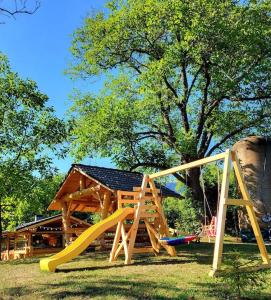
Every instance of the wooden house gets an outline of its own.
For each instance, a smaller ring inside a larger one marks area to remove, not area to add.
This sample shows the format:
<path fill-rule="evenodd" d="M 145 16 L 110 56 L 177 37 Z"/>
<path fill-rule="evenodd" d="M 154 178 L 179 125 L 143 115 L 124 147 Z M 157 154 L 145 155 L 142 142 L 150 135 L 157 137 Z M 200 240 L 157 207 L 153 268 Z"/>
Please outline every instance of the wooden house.
<path fill-rule="evenodd" d="M 71 238 L 70 231 L 71 226 L 70 217 L 73 212 L 84 212 L 99 213 L 101 218 L 104 219 L 111 213 L 117 209 L 117 193 L 121 191 L 134 191 L 134 187 L 140 187 L 143 179 L 143 174 L 138 172 L 133 172 L 114 169 L 80 164 L 73 164 L 51 203 L 48 208 L 50 210 L 62 210 L 63 223 L 63 227 L 65 234 L 66 243 L 68 244 Z M 112 228 L 110 232 L 99 239 L 105 248 L 111 248 L 110 240 L 112 241 L 114 237 L 115 228 Z M 178 194 L 164 186 L 155 185 L 160 188 L 161 193 L 160 196 L 162 199 L 166 197 L 175 197 L 179 198 L 179 194 Z M 144 228 L 142 228 L 142 239 L 144 242 Z M 109 239 L 109 243 L 107 246 L 104 238 Z"/>
<path fill-rule="evenodd" d="M 23 224 L 17 227 L 15 231 L 11 232 L 4 232 L 2 236 L 2 243 L 1 259 L 5 260 L 29 257 L 36 255 L 41 255 L 49 253 L 57 253 L 65 247 L 65 242 L 63 236 L 62 214 L 59 214 L 54 216 L 43 218 L 39 216 L 36 216 L 35 220 L 31 222 Z M 71 239 L 74 239 L 82 233 L 85 229 L 89 228 L 90 224 L 73 216 L 70 216 L 70 225 L 69 234 L 71 235 Z"/>

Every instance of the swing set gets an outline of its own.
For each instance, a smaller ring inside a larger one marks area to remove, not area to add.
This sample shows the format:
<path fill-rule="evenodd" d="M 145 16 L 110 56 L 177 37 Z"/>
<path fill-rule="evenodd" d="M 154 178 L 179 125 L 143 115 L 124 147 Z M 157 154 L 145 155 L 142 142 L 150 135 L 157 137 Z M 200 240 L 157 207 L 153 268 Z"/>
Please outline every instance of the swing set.
<path fill-rule="evenodd" d="M 125 250 L 125 264 L 130 263 L 134 250 L 134 245 L 140 219 L 144 221 L 148 230 L 153 248 L 157 249 L 161 244 L 171 256 L 175 256 L 176 252 L 173 246 L 179 243 L 178 238 L 169 238 L 169 232 L 162 208 L 155 185 L 154 180 L 178 172 L 205 165 L 214 162 L 223 160 L 224 162 L 219 204 L 217 215 L 216 219 L 213 220 L 215 232 L 212 233 L 215 237 L 215 243 L 212 268 L 209 276 L 214 276 L 217 272 L 221 270 L 223 247 L 227 206 L 243 206 L 246 208 L 256 239 L 263 263 L 256 268 L 271 268 L 270 261 L 253 208 L 253 203 L 248 192 L 242 173 L 241 167 L 234 151 L 227 150 L 223 153 L 219 154 L 182 165 L 148 175 L 144 175 L 137 202 L 135 216 L 132 228 L 127 235 L 124 234 L 122 243 Z M 158 227 L 151 226 L 146 220 L 146 215 L 143 213 L 146 208 L 146 193 L 152 193 L 152 196 L 158 206 L 158 212 L 161 217 L 161 221 Z M 241 199 L 230 199 L 228 195 L 229 189 L 229 180 L 231 165 L 232 165 L 242 197 Z M 120 237 L 117 228 L 114 244 L 111 253 L 111 261 L 114 260 L 115 254 Z M 189 237 L 183 237 L 183 241 L 187 238 L 188 240 L 193 239 L 193 236 Z"/>

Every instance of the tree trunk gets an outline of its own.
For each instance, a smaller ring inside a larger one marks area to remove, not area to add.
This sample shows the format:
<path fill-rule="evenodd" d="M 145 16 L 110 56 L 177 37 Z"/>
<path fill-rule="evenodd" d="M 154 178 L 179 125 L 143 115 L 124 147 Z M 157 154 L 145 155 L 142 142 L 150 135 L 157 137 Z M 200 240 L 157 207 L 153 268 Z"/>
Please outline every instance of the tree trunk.
<path fill-rule="evenodd" d="M 200 168 L 193 168 L 188 170 L 188 183 L 187 181 L 188 186 L 191 190 L 192 204 L 193 206 L 198 212 L 199 213 L 203 211 L 204 203 L 203 191 L 201 186 L 200 183 Z"/>
<path fill-rule="evenodd" d="M 201 186 L 200 173 L 200 168 L 194 168 L 189 170 L 188 171 L 188 183 L 187 181 L 188 186 L 191 190 L 192 204 L 195 209 L 196 209 L 199 216 L 203 221 L 204 219 L 204 197 L 203 190 Z M 210 220 L 212 216 L 217 214 L 217 201 L 218 195 L 217 186 L 208 186 L 208 185 L 205 179 L 204 184 L 205 193 L 211 212 L 209 210 L 206 203 L 206 212 L 207 220 L 211 221 Z"/>

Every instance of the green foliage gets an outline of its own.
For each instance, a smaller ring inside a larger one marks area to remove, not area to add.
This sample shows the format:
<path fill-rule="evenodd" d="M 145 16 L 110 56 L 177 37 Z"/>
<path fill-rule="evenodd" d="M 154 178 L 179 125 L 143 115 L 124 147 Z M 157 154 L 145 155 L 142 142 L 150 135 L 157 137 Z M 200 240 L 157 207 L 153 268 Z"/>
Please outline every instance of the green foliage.
<path fill-rule="evenodd" d="M 266 285 L 266 280 L 267 272 L 261 271 L 255 271 L 243 270 L 249 264 L 254 264 L 254 262 L 251 258 L 250 261 L 245 263 L 240 252 L 234 250 L 226 256 L 225 255 L 224 262 L 226 268 L 222 275 L 218 280 L 226 284 L 228 288 L 227 290 L 228 292 L 226 298 L 235 299 L 249 299 L 247 298 L 243 298 L 249 294 L 259 295 L 261 291 Z"/>
<path fill-rule="evenodd" d="M 195 210 L 192 206 L 191 200 L 187 199 L 181 200 L 173 198 L 166 198 L 163 204 L 165 215 L 167 219 L 169 227 L 176 229 L 181 232 L 190 233 L 194 233 L 199 231 L 200 227 L 200 223 L 199 223 L 197 214 Z"/>
<path fill-rule="evenodd" d="M 93 213 L 91 216 L 91 217 L 93 224 L 96 224 L 101 221 L 101 214 Z"/>
<path fill-rule="evenodd" d="M 47 215 L 57 212 L 48 212 L 47 209 L 48 206 L 54 197 L 57 190 L 59 186 L 63 179 L 63 175 L 50 176 L 42 178 L 38 178 L 30 174 L 26 174 L 24 173 L 22 178 L 16 183 L 19 184 L 20 193 L 18 192 L 2 198 L 3 205 L 2 220 L 3 230 L 14 230 L 16 226 L 23 223 L 32 221 L 34 220 L 34 216 L 39 214 L 45 216 L 49 216 Z"/>
<path fill-rule="evenodd" d="M 12 71 L 6 57 L 0 53 L 0 141 L 0 159 L 5 168 L 16 168 L 18 164 L 21 169 L 38 171 L 43 174 L 47 172 L 50 167 L 51 158 L 48 153 L 48 150 L 62 155 L 62 153 L 59 148 L 66 138 L 67 131 L 64 121 L 54 116 L 54 109 L 46 105 L 48 98 L 46 95 L 40 92 L 35 82 L 29 79 L 25 80 L 20 78 L 18 74 Z"/>
<path fill-rule="evenodd" d="M 270 1 L 211 1 L 203 0 L 187 1 L 135 0 L 117 1 L 108 1 L 108 11 L 87 17 L 83 26 L 75 32 L 71 50 L 75 60 L 69 71 L 71 75 L 85 78 L 106 73 L 109 77 L 103 90 L 96 95 L 75 93 L 73 109 L 75 124 L 72 134 L 72 141 L 73 154 L 79 159 L 93 155 L 111 156 L 116 164 L 124 168 L 135 168 L 139 166 L 155 168 L 164 168 L 208 155 L 232 143 L 242 136 L 249 134 L 263 134 L 271 128 L 269 120 L 271 85 L 269 73 L 271 57 L 270 32 L 271 19 L 270 14 L 271 6 Z"/>
<path fill-rule="evenodd" d="M 0 53 L 0 157 L 1 161 L 0 170 L 0 208 L 3 215 L 4 224 L 4 228 L 13 228 L 21 222 L 29 221 L 37 213 L 44 212 L 48 203 L 51 199 L 60 180 L 60 176 L 52 177 L 56 170 L 53 166 L 52 160 L 55 155 L 63 156 L 64 152 L 63 144 L 67 136 L 67 127 L 64 121 L 55 116 L 54 108 L 47 106 L 48 97 L 39 90 L 36 83 L 33 80 L 20 78 L 18 74 L 11 70 L 7 57 Z M 0 233 L 2 223 L 0 217 Z"/>

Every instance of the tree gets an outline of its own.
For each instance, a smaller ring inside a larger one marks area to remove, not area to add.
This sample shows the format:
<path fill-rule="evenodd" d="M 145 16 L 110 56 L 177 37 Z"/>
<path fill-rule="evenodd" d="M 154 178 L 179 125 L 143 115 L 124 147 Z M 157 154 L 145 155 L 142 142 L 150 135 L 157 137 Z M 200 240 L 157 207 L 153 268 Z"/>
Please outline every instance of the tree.
<path fill-rule="evenodd" d="M 15 15 L 24 14 L 33 14 L 39 9 L 40 5 L 40 1 L 34 0 L 36 1 L 20 0 L 9 1 L 5 1 L 1 0 L 0 11 L 0 17 L 2 17 L 2 19 L 9 18 L 14 18 L 17 16 Z M 0 20 L 0 24 L 4 24 L 6 22 Z"/>
<path fill-rule="evenodd" d="M 49 204 L 53 198 L 60 184 L 63 179 L 63 176 L 59 174 L 57 175 L 48 175 L 41 178 L 37 177 L 30 173 L 23 172 L 23 174 L 19 174 L 21 170 L 16 170 L 17 174 L 12 174 L 13 176 L 12 181 L 14 181 L 17 176 L 16 181 L 19 187 L 17 191 L 13 190 L 12 194 L 6 196 L 3 200 L 4 205 L 2 215 L 2 224 L 4 230 L 13 230 L 20 224 L 27 222 L 33 221 L 34 215 L 40 215 L 47 216 L 52 214 L 52 212 L 48 212 L 47 208 Z"/>
<path fill-rule="evenodd" d="M 134 0 L 118 1 L 108 1 L 108 10 L 86 18 L 84 25 L 75 32 L 72 48 L 74 62 L 69 71 L 73 77 L 89 78 L 106 74 L 108 79 L 103 90 L 97 94 L 85 94 L 75 93 L 73 109 L 75 124 L 72 137 L 73 153 L 78 159 L 93 155 L 110 156 L 119 167 L 132 169 L 141 168 L 163 169 L 202 158 L 227 147 L 242 136 L 250 134 L 262 134 L 270 130 L 271 68 L 271 15 L 271 1 L 254 0 L 240 1 L 234 0 L 214 1 L 200 0 L 188 1 Z M 200 170 L 196 168 L 188 171 L 187 185 L 192 189 L 193 205 L 198 206 L 202 201 L 202 193 L 199 180 Z M 174 174 L 178 179 L 186 183 L 184 174 Z"/>
<path fill-rule="evenodd" d="M 18 208 L 21 205 L 20 200 L 27 201 L 32 201 L 27 205 L 31 205 L 35 203 L 34 197 L 37 186 L 40 182 L 41 178 L 50 178 L 55 171 L 52 162 L 54 155 L 60 156 L 64 155 L 64 149 L 63 144 L 67 136 L 67 132 L 68 128 L 63 120 L 56 117 L 53 108 L 46 105 L 48 98 L 45 94 L 41 93 L 34 81 L 21 79 L 18 74 L 12 71 L 6 57 L 0 53 L 0 158 L 1 162 L 0 169 L 0 236 L 2 232 L 2 222 L 1 217 L 2 209 L 16 211 L 15 206 Z"/>

